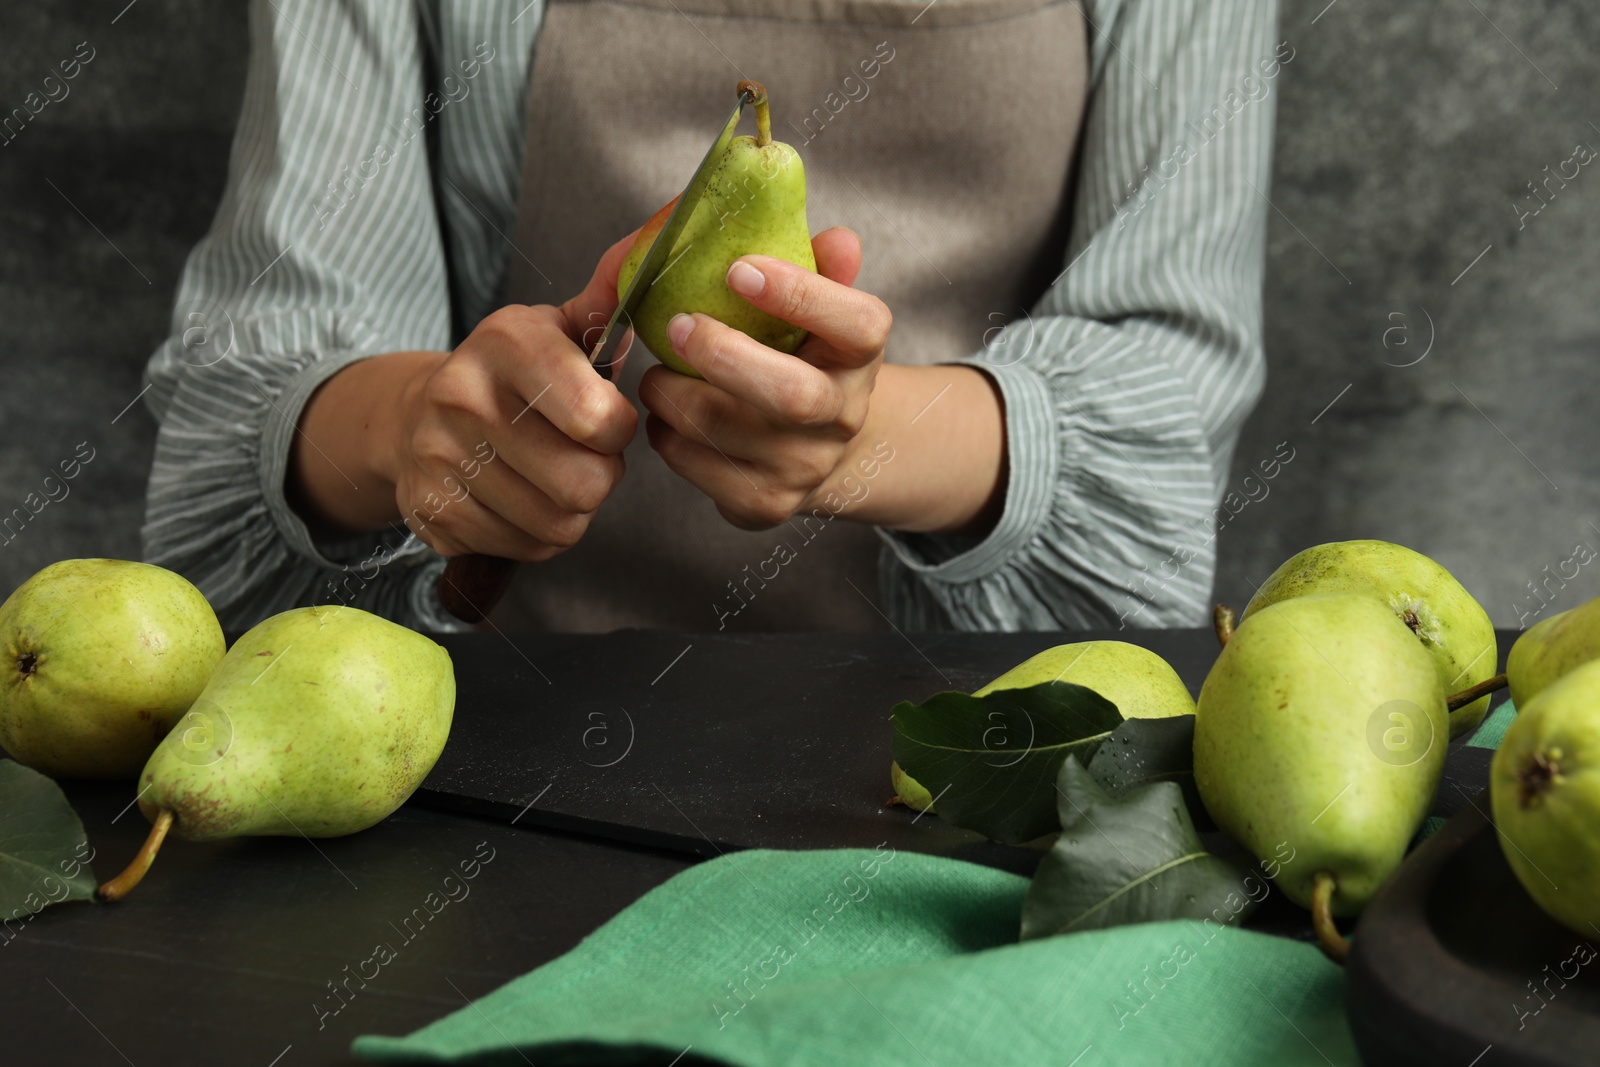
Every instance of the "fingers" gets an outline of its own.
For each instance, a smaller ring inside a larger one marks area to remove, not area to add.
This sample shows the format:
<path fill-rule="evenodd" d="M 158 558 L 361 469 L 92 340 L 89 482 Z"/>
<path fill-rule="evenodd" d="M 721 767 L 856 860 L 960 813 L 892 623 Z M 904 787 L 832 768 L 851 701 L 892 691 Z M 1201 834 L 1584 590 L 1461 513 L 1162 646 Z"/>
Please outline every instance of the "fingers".
<path fill-rule="evenodd" d="M 617 277 L 637 232 L 618 240 L 601 258 L 583 292 L 558 307 L 509 305 L 486 317 L 456 351 L 404 400 L 407 430 L 395 495 L 406 525 L 442 554 L 486 553 L 521 560 L 544 560 L 576 543 L 623 474 L 622 452 L 636 432 L 638 415 L 631 403 L 590 365 L 587 356 L 617 304 Z"/>
<path fill-rule="evenodd" d="M 405 524 L 442 554 L 479 552 L 521 560 L 544 560 L 576 543 L 623 474 L 622 451 L 634 435 L 639 415 L 613 384 L 599 377 L 567 332 L 562 310 L 547 306 L 507 306 L 488 316 L 420 388 L 420 400 L 407 400 L 409 430 L 395 497 Z"/>
<path fill-rule="evenodd" d="M 441 496 L 434 491 L 422 495 L 401 514 L 403 523 L 433 550 L 447 557 L 477 552 L 525 562 L 546 561 L 563 550 L 563 546 L 549 544 L 501 516 L 470 495 Z"/>
<path fill-rule="evenodd" d="M 529 486 L 562 511 L 586 515 L 597 510 L 619 483 L 624 473 L 623 454 L 606 454 L 576 445 L 539 412 L 529 412 L 519 423 L 491 437 L 503 467 L 519 476 L 511 486 L 501 474 L 475 482 L 473 492 L 497 512 L 538 533 L 540 528 L 526 523 L 544 518 L 543 509 L 523 509 L 522 502 Z"/>
<path fill-rule="evenodd" d="M 851 230 L 841 227 L 833 227 L 813 237 L 813 252 L 817 265 L 817 272 L 824 277 L 843 285 L 854 286 L 862 263 L 862 249 L 859 237 Z"/>
<path fill-rule="evenodd" d="M 444 555 L 475 551 L 522 560 L 543 560 L 579 542 L 596 512 L 623 475 L 623 457 L 602 455 L 569 444 L 562 448 L 560 433 L 537 415 L 540 440 L 531 446 L 520 440 L 512 441 L 515 451 L 479 445 L 474 451 L 476 462 L 460 462 L 458 472 L 431 460 L 425 469 L 418 469 L 398 495 L 412 503 L 401 505 L 405 524 Z M 445 471 L 435 478 L 424 471 Z"/>
<path fill-rule="evenodd" d="M 836 378 L 817 366 L 776 351 L 709 316 L 699 313 L 676 317 L 668 328 L 677 352 L 711 384 L 744 401 L 780 425 L 819 429 L 839 423 L 847 404 L 846 392 Z M 662 382 L 660 387 L 676 398 L 693 379 L 682 376 L 683 383 Z M 649 404 L 643 389 L 640 398 Z"/>
<path fill-rule="evenodd" d="M 622 452 L 637 430 L 637 412 L 614 384 L 600 377 L 565 332 L 559 311 L 550 307 L 507 306 L 487 317 L 470 338 L 491 374 L 510 386 L 510 394 L 497 397 L 498 412 L 512 426 L 522 425 L 530 411 L 536 411 L 572 441 L 600 453 L 613 455 Z"/>
<path fill-rule="evenodd" d="M 638 234 L 638 229 L 612 245 L 600 259 L 584 291 L 560 305 L 560 311 L 568 326 L 567 334 L 587 352 L 592 350 L 606 324 L 620 300 L 617 283 L 621 266 Z"/>
<path fill-rule="evenodd" d="M 887 342 L 893 318 L 887 306 L 878 298 L 774 257 L 747 255 L 731 264 L 726 281 L 731 289 L 755 306 L 784 321 L 804 328 L 827 344 L 833 364 L 851 367 L 863 366 L 880 356 Z M 830 262 L 830 267 L 848 268 L 849 262 Z"/>
<path fill-rule="evenodd" d="M 692 440 L 653 414 L 646 421 L 646 431 L 650 444 L 672 470 L 711 498 L 724 518 L 737 527 L 748 530 L 768 529 L 787 520 L 804 499 L 804 492 L 770 485 L 753 466 L 733 458 L 711 446 Z"/>
<path fill-rule="evenodd" d="M 758 411 L 712 385 L 660 367 L 651 367 L 642 378 L 639 389 L 641 400 L 649 412 L 688 438 L 711 446 L 731 455 L 752 459 L 770 449 L 774 437 L 772 423 Z"/>

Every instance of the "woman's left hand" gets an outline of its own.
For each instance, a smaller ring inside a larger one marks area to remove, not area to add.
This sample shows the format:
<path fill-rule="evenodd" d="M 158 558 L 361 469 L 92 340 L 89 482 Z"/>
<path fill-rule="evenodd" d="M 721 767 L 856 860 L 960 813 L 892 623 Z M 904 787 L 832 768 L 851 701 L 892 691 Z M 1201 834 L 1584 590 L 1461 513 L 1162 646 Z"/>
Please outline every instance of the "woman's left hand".
<path fill-rule="evenodd" d="M 893 316 L 882 300 L 852 288 L 862 260 L 859 238 L 849 230 L 835 227 L 812 240 L 818 273 L 771 257 L 750 254 L 734 262 L 726 278 L 731 289 L 759 309 L 810 332 L 794 356 L 774 350 L 704 314 L 678 315 L 668 327 L 676 353 L 705 377 L 702 381 L 657 365 L 647 370 L 638 393 L 648 412 L 647 439 L 671 469 L 710 496 L 728 522 L 745 529 L 769 529 L 808 507 L 864 426 Z"/>

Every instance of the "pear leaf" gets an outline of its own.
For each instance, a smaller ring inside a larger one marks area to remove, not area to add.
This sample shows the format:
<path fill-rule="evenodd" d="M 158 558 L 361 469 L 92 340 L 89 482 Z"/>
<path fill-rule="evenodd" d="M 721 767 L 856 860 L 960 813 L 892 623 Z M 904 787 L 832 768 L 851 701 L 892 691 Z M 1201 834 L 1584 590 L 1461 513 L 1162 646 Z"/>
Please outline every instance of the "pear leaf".
<path fill-rule="evenodd" d="M 941 692 L 920 705 L 904 701 L 894 707 L 893 756 L 904 771 L 931 792 L 937 812 L 946 821 L 1004 843 L 1023 843 L 1059 829 L 1054 784 L 1063 760 L 1074 753 L 1086 762 L 1123 719 L 1114 704 L 1084 686 L 1053 680 L 1031 687 L 995 691 L 980 697 L 958 692 Z"/>
<path fill-rule="evenodd" d="M 1062 834 L 1041 862 L 1022 906 L 1021 940 L 1150 921 L 1209 918 L 1224 924 L 1253 910 L 1256 900 L 1247 894 L 1242 873 L 1231 864 L 1205 850 L 1187 814 L 1179 786 L 1173 781 L 1153 782 L 1113 798 L 1073 756 L 1063 762 L 1057 784 Z"/>
<path fill-rule="evenodd" d="M 0 921 L 14 920 L 39 911 L 50 904 L 73 900 L 94 900 L 97 883 L 88 862 L 91 855 L 83 825 L 55 781 L 10 759 L 0 760 Z"/>
<path fill-rule="evenodd" d="M 1189 813 L 1197 828 L 1206 831 L 1216 829 L 1199 796 L 1193 774 L 1193 742 L 1196 716 L 1186 714 L 1161 718 L 1131 718 L 1121 723 L 1107 740 L 1100 745 L 1086 765 L 1089 774 L 1114 798 L 1154 782 L 1173 781 L 1180 786 Z"/>

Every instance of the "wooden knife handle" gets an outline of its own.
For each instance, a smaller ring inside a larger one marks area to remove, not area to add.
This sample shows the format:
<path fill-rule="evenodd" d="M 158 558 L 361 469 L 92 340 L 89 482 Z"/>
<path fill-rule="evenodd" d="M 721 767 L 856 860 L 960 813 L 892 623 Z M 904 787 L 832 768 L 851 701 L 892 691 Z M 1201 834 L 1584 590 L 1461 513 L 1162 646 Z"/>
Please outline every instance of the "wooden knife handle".
<path fill-rule="evenodd" d="M 437 593 L 444 608 L 451 614 L 465 623 L 481 622 L 494 607 L 509 586 L 517 565 L 514 560 L 484 555 L 470 554 L 450 558 L 438 582 Z"/>

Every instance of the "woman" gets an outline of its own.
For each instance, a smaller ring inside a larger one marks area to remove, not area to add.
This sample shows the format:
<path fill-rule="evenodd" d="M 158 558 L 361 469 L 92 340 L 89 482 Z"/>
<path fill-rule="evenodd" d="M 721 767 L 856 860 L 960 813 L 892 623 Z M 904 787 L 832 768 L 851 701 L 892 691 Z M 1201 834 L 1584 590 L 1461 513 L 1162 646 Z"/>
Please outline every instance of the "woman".
<path fill-rule="evenodd" d="M 1275 76 L 1294 53 L 1273 41 L 1277 5 L 1246 0 L 811 0 L 615 0 L 275 3 L 252 4 L 252 59 L 225 198 L 183 274 L 171 336 L 149 362 L 150 400 L 162 425 L 149 490 L 146 557 L 190 576 L 235 627 L 292 604 L 340 599 L 425 628 L 451 628 L 435 593 L 443 555 L 478 552 L 526 561 L 497 620 L 532 629 L 1070 628 L 1201 624 L 1213 572 L 1213 520 L 1239 427 L 1261 389 L 1260 288 Z M 701 314 L 675 320 L 674 347 L 706 380 L 673 374 L 636 347 L 614 386 L 590 369 L 583 350 L 612 308 L 626 234 L 682 187 L 746 76 L 768 86 L 776 135 L 800 150 L 809 191 L 818 274 L 760 256 L 734 263 L 726 282 L 750 302 L 812 332 L 798 359 L 770 351 Z"/>

